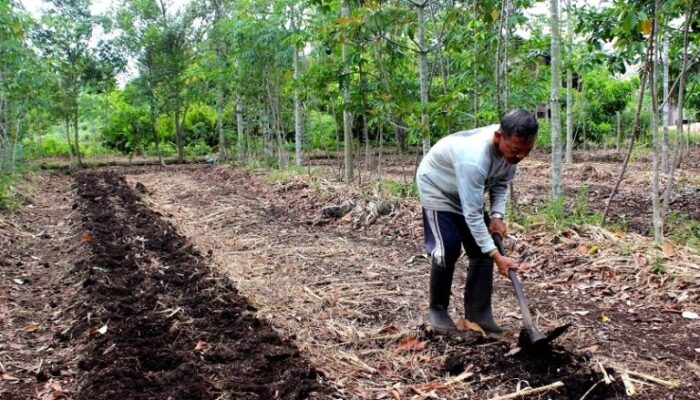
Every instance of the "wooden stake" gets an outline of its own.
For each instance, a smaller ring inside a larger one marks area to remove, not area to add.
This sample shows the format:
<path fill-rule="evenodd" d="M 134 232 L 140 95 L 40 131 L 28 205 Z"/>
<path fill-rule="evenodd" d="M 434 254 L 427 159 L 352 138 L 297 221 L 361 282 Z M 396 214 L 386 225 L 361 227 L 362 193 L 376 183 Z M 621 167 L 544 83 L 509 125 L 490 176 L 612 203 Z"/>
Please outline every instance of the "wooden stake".
<path fill-rule="evenodd" d="M 504 400 L 513 399 L 543 392 L 563 387 L 565 383 L 558 381 L 551 384 L 544 386 L 536 388 L 531 388 L 514 392 L 506 395 L 494 397 L 489 400 Z"/>

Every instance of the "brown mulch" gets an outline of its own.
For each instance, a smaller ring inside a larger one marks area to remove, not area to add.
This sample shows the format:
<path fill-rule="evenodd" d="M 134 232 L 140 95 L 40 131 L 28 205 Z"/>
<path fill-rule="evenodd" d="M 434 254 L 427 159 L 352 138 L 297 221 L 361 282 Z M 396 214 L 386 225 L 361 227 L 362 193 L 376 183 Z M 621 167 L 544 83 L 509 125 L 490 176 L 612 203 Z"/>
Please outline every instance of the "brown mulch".
<path fill-rule="evenodd" d="M 349 199 L 360 205 L 369 200 L 359 191 L 310 174 L 272 182 L 267 175 L 223 168 L 192 167 L 127 177 L 131 185 L 141 182 L 149 190 L 143 201 L 161 212 L 202 251 L 212 251 L 212 262 L 231 277 L 244 295 L 258 308 L 258 314 L 282 330 L 296 336 L 297 343 L 345 398 L 457 398 L 470 397 L 487 398 L 513 392 L 519 387 L 534 387 L 562 380 L 566 388 L 533 398 L 580 398 L 591 389 L 586 398 L 623 398 L 622 377 L 635 386 L 640 398 L 695 398 L 700 377 L 695 321 L 683 318 L 680 312 L 699 308 L 700 273 L 693 269 L 699 259 L 687 249 L 675 248 L 677 254 L 664 262 L 668 275 L 655 275 L 649 267 L 658 257 L 645 238 L 630 232 L 614 240 L 614 233 L 582 227 L 571 232 L 515 231 L 508 242 L 515 255 L 532 265 L 523 277 L 538 323 L 544 330 L 566 323 L 574 323 L 572 330 L 559 341 L 559 347 L 542 362 L 528 354 L 506 355 L 513 348 L 519 329 L 518 311 L 507 281 L 496 277 L 495 312 L 508 331 L 502 341 L 485 341 L 470 334 L 450 340 L 430 334 L 421 323 L 426 300 L 427 264 L 421 256 L 421 232 L 418 203 L 403 200 L 389 214 L 373 219 L 371 225 L 354 224 L 363 211 L 357 208 L 342 218 L 323 218 L 321 210 L 330 203 L 340 204 Z M 460 315 L 464 275 L 457 273 L 453 289 L 453 315 Z M 677 389 L 631 377 L 636 372 L 658 378 Z M 602 384 L 604 370 L 616 381 Z"/>

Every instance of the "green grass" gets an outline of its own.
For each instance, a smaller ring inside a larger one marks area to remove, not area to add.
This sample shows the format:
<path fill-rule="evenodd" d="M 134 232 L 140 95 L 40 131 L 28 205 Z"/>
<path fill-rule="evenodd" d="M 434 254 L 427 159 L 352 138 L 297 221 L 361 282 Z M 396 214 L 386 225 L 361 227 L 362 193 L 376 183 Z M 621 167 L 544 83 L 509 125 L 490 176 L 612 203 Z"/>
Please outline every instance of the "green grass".
<path fill-rule="evenodd" d="M 21 179 L 21 174 L 17 173 L 0 173 L 0 210 L 9 210 L 11 211 L 17 209 L 21 203 L 21 198 L 18 191 L 18 187 Z"/>
<path fill-rule="evenodd" d="M 572 205 L 567 210 L 566 199 L 562 196 L 552 198 L 544 205 L 537 216 L 541 218 L 555 230 L 559 231 L 575 225 L 599 225 L 602 221 L 602 216 L 598 213 L 588 213 L 588 187 L 584 186 L 579 189 Z"/>
<path fill-rule="evenodd" d="M 689 215 L 683 213 L 671 212 L 668 216 L 666 225 L 669 238 L 675 243 L 690 247 L 700 251 L 700 221 L 691 219 Z"/>

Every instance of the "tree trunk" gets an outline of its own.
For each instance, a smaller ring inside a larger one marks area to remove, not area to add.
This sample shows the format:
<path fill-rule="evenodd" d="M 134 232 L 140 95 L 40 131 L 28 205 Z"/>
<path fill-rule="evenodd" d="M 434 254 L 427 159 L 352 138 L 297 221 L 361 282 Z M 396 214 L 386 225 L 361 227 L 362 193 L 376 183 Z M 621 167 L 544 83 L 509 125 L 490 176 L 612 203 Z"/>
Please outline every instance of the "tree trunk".
<path fill-rule="evenodd" d="M 565 162 L 568 163 L 573 163 L 573 113 L 573 72 L 571 68 L 567 68 L 566 89 L 566 139 Z M 572 31 L 571 0 L 567 0 L 567 40 L 569 50 L 572 44 Z M 567 58 L 571 59 L 571 52 L 567 53 Z"/>
<path fill-rule="evenodd" d="M 66 137 L 68 145 L 69 153 L 69 163 L 70 169 L 71 169 L 75 168 L 75 164 L 73 146 L 71 138 L 70 129 L 70 118 L 67 114 L 64 118 L 65 125 L 65 129 Z"/>
<path fill-rule="evenodd" d="M 428 4 L 428 0 L 423 0 L 421 4 L 414 3 L 417 9 L 419 29 L 418 43 L 419 49 L 418 53 L 419 59 L 420 96 L 421 114 L 421 132 L 423 155 L 427 154 L 431 146 L 431 138 L 428 113 L 428 76 L 427 53 L 425 38 L 425 9 Z"/>
<path fill-rule="evenodd" d="M 616 122 L 617 120 L 616 128 L 617 138 L 616 149 L 619 153 L 621 146 L 622 139 L 621 120 L 621 111 L 616 111 Z"/>
<path fill-rule="evenodd" d="M 75 141 L 74 139 L 76 158 L 77 164 L 77 168 L 82 168 L 83 164 L 82 165 L 82 160 L 80 148 L 79 131 L 79 116 L 78 99 L 76 95 L 75 100 L 75 108 L 73 116 L 74 131 L 74 135 Z"/>
<path fill-rule="evenodd" d="M 665 221 L 669 211 L 671 194 L 673 189 L 675 168 L 680 168 L 683 127 L 683 115 L 684 99 L 688 61 L 688 40 L 690 20 L 692 9 L 692 2 L 688 2 L 688 7 L 686 11 L 684 26 L 684 30 L 683 55 L 679 80 L 678 96 L 677 105 L 678 112 L 676 124 L 677 128 L 675 143 L 674 159 L 670 166 L 669 171 L 668 182 L 664 192 L 662 211 L 662 217 Z"/>
<path fill-rule="evenodd" d="M 654 49 L 652 52 L 650 83 L 653 150 L 652 164 L 653 168 L 652 179 L 652 199 L 653 217 L 654 239 L 659 245 L 663 240 L 663 229 L 659 191 L 660 160 L 660 151 L 661 144 L 659 138 L 659 115 L 657 95 L 658 89 L 657 79 L 658 57 L 657 45 L 658 25 L 658 14 L 660 6 L 660 0 L 655 0 L 654 7 L 654 13 L 652 29 L 650 40 Z"/>
<path fill-rule="evenodd" d="M 669 101 L 665 100 L 663 106 L 663 142 L 661 168 L 662 173 L 666 174 L 670 174 L 669 165 L 669 109 Z M 669 89 L 669 70 L 670 66 L 669 53 L 669 42 L 668 33 L 665 29 L 662 48 L 663 56 L 662 54 L 663 77 L 663 99 L 668 99 Z"/>
<path fill-rule="evenodd" d="M 551 17 L 550 21 L 551 27 L 551 94 L 550 102 L 551 106 L 551 125 L 552 165 L 552 195 L 554 199 L 562 196 L 561 153 L 561 145 L 560 134 L 561 130 L 560 115 L 560 88 L 561 84 L 560 73 L 559 26 L 558 0 L 550 0 L 550 7 Z"/>
<path fill-rule="evenodd" d="M 228 153 L 223 125 L 223 111 L 224 95 L 223 84 L 220 82 L 217 85 L 216 111 L 217 125 L 218 138 L 219 146 L 219 161 L 224 162 L 228 160 Z M 222 78 L 217 78 L 218 81 Z"/>
<path fill-rule="evenodd" d="M 178 163 L 184 163 L 184 142 L 183 133 L 180 128 L 180 105 L 181 99 L 179 93 L 177 93 L 175 99 L 174 120 L 175 124 L 176 134 L 176 142 L 178 154 Z"/>
<path fill-rule="evenodd" d="M 508 53 L 509 47 L 509 24 L 510 6 L 511 8 L 510 0 L 505 0 L 505 18 L 504 16 L 505 23 L 504 40 L 504 44 L 503 48 L 504 54 L 502 62 L 502 72 L 504 88 L 504 94 L 503 98 L 504 106 L 504 115 L 509 112 L 509 99 L 510 95 L 509 80 L 509 69 L 508 65 L 509 59 Z"/>
<path fill-rule="evenodd" d="M 239 163 L 243 164 L 245 159 L 244 144 L 244 125 L 243 112 L 242 101 L 239 95 L 236 101 L 236 111 L 237 133 L 237 141 L 238 159 Z"/>
<path fill-rule="evenodd" d="M 294 107 L 295 129 L 295 153 L 297 166 L 301 167 L 303 160 L 302 145 L 303 129 L 303 125 L 301 109 L 301 104 L 298 85 L 299 77 L 299 51 L 296 45 L 293 46 L 294 58 L 294 79 L 295 83 L 294 92 Z"/>
<path fill-rule="evenodd" d="M 496 110 L 499 120 L 503 115 L 501 100 L 501 59 L 500 61 L 501 53 L 501 45 L 503 28 L 504 12 L 506 0 L 501 0 L 498 30 L 496 40 L 496 48 L 494 64 L 495 97 Z"/>
<path fill-rule="evenodd" d="M 349 183 L 353 181 L 354 177 L 353 144 L 352 125 L 352 117 L 348 108 L 350 104 L 350 90 L 349 86 L 350 80 L 350 72 L 348 66 L 348 48 L 347 41 L 343 41 L 341 48 L 343 68 L 343 73 L 346 83 L 343 87 L 343 120 L 344 142 L 344 155 L 345 177 L 345 181 Z M 345 19 L 349 18 L 350 14 L 350 9 L 349 0 L 341 0 L 341 16 Z"/>
<path fill-rule="evenodd" d="M 262 120 L 263 126 L 263 145 L 266 162 L 270 162 L 274 156 L 274 151 L 272 143 L 272 132 L 270 124 L 270 116 L 269 107 L 265 107 Z"/>
<path fill-rule="evenodd" d="M 602 222 L 605 222 L 610 211 L 611 205 L 618 190 L 627 168 L 639 128 L 640 117 L 644 99 L 647 80 L 649 74 L 652 46 L 651 48 L 652 43 L 650 42 L 644 57 L 640 83 L 640 88 L 637 108 L 631 132 L 630 141 L 625 156 L 622 167 L 612 190 L 608 198 L 602 218 Z"/>

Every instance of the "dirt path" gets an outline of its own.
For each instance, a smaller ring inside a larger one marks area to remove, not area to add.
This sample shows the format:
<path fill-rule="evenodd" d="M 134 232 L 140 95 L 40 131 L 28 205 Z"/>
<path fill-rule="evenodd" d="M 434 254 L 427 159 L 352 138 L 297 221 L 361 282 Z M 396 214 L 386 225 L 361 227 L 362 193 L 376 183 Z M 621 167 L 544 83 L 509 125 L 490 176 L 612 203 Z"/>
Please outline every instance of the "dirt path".
<path fill-rule="evenodd" d="M 227 279 L 209 269 L 206 260 L 154 212 L 141 204 L 120 175 L 107 171 L 79 173 L 75 179 L 76 198 L 68 218 L 72 226 L 65 229 L 56 246 L 43 249 L 50 257 L 63 260 L 63 268 L 52 268 L 43 261 L 40 245 L 32 242 L 32 237 L 53 236 L 35 231 L 58 221 L 70 201 L 41 202 L 41 210 L 47 214 L 46 219 L 25 220 L 28 239 L 20 242 L 20 260 L 14 264 L 23 270 L 18 275 L 3 261 L 4 286 L 10 280 L 19 286 L 30 285 L 35 293 L 12 291 L 15 308 L 3 310 L 12 315 L 1 341 L 3 373 L 0 389 L 3 399 L 22 399 L 39 397 L 43 400 L 62 398 L 86 399 L 300 399 L 329 398 L 315 370 L 305 361 L 296 347 L 279 336 L 270 326 L 255 317 L 255 309 L 249 306 Z M 67 179 L 49 183 L 49 188 L 64 194 L 68 192 Z M 55 308 L 50 318 L 41 318 L 47 307 Z M 37 259 L 38 263 L 25 263 L 22 258 Z M 14 252 L 4 258 L 16 258 Z M 49 293 L 58 297 L 49 301 Z"/>
<path fill-rule="evenodd" d="M 531 360 L 524 356 L 505 357 L 518 332 L 517 308 L 506 280 L 496 278 L 496 314 L 508 330 L 505 342 L 485 342 L 472 337 L 460 341 L 433 337 L 420 326 L 426 299 L 427 268 L 419 247 L 422 234 L 416 204 L 405 206 L 367 229 L 352 230 L 348 221 L 319 221 L 319 211 L 327 201 L 320 182 L 293 182 L 271 185 L 264 177 L 227 169 L 195 167 L 129 176 L 131 186 L 141 181 L 149 191 L 144 201 L 165 216 L 203 252 L 212 253 L 212 262 L 223 270 L 258 309 L 258 314 L 295 340 L 345 398 L 428 398 L 431 393 L 447 398 L 461 398 L 466 395 L 485 398 L 514 391 L 519 385 L 542 386 L 561 379 L 567 385 L 556 398 L 580 398 L 590 389 L 586 398 L 616 398 L 624 393 L 619 377 L 614 385 L 597 384 L 603 377 L 600 366 L 616 373 L 634 369 L 666 379 L 676 379 L 682 388 L 672 391 L 659 385 L 636 383 L 643 398 L 654 399 L 672 394 L 677 398 L 697 398 L 700 381 L 697 323 L 683 320 L 678 313 L 660 313 L 673 299 L 663 298 L 663 292 L 684 284 L 693 306 L 697 304 L 699 283 L 692 275 L 659 282 L 650 276 L 661 303 L 654 305 L 644 303 L 644 296 L 651 287 L 632 282 L 641 279 L 639 273 L 624 287 L 626 263 L 620 271 L 621 288 L 616 288 L 617 281 L 606 281 L 607 272 L 594 256 L 576 256 L 579 244 L 596 237 L 580 231 L 580 241 L 534 235 L 523 239 L 521 247 L 514 249 L 538 267 L 525 275 L 527 290 L 542 329 L 570 321 L 576 326 L 561 342 L 562 346 L 547 360 Z M 457 274 L 452 301 L 453 315 L 460 315 L 464 274 Z M 560 260 L 564 263 L 538 263 L 542 249 L 551 249 L 551 240 L 563 241 L 547 254 L 548 260 Z"/>

